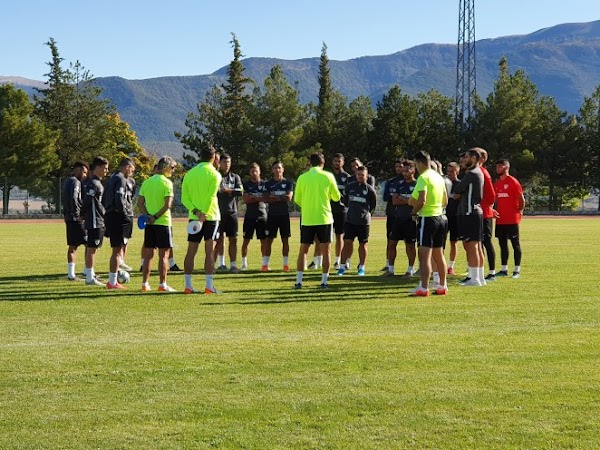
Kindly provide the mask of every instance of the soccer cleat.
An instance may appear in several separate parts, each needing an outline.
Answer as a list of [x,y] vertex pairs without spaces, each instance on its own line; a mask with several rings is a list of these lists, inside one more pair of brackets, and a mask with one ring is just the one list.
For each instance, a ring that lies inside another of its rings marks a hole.
[[148,285],[142,285],[141,291],[144,292],[148,292],[152,291],[152,288]]
[[346,270],[345,266],[343,266],[338,269],[337,274],[339,276],[343,276]]
[[447,295],[448,291],[448,290],[447,286],[437,285],[436,289],[434,291],[435,294],[438,295]]
[[471,280],[471,278],[469,277],[467,277],[465,278],[459,282],[459,284],[463,285],[462,284],[467,282]]
[[455,271],[454,268],[448,268],[447,273],[449,275],[455,275]]
[[365,276],[365,269],[363,268],[359,268],[357,272],[357,275],[360,276]]
[[335,263],[334,264],[334,269],[337,270],[340,268],[340,264],[341,263],[337,262]]
[[503,270],[496,272],[496,277],[501,277],[508,276],[508,271],[504,270]]
[[218,267],[217,266],[216,271],[223,272],[228,270],[227,266],[226,265],[222,265]]
[[179,268],[177,264],[175,264],[169,268],[169,271],[176,272],[181,272],[184,271],[180,268]]
[[312,262],[307,266],[307,270],[308,269],[312,270],[317,268],[316,264],[313,262]]
[[520,272],[513,272],[512,277],[513,279],[517,279],[520,278]]
[[270,269],[268,265],[262,265],[261,268],[261,272],[268,272]]
[[67,277],[68,281],[77,282],[82,281],[82,279],[76,276],[72,277],[67,276],[69,277]]
[[118,282],[114,283],[116,284],[107,283],[106,286],[107,289],[111,289],[120,290],[127,289],[126,287],[122,285]]
[[159,286],[158,288],[158,292],[177,292],[175,289],[167,285],[163,286]]
[[221,294],[222,292],[213,287],[214,288],[206,288],[205,287],[204,294],[208,295],[215,294]]
[[320,285],[320,289],[328,289],[329,287],[327,283],[321,283]]
[[104,283],[98,279],[97,278],[93,278],[91,281],[87,281],[86,279],[86,285],[87,285],[94,286],[92,285],[99,286],[105,286],[105,283]]
[[495,274],[489,274],[485,277],[485,281],[489,282],[490,281],[496,281],[496,277]]
[[230,273],[235,274],[239,274],[240,270],[236,267],[231,267],[229,271]]
[[285,272],[289,272],[290,270],[289,265],[284,265],[283,267],[283,271]]
[[405,271],[404,277],[406,278],[410,278],[414,276],[415,276],[416,272],[412,272],[408,271],[406,273]]
[[381,274],[383,275],[380,276],[387,277],[392,277],[396,275],[393,272],[387,271]]
[[129,266],[124,262],[122,262],[119,267],[121,269],[129,272],[133,271],[133,268]]
[[241,268],[242,271],[246,271],[248,268],[248,266],[244,264],[243,264]]
[[428,289],[424,289],[419,287],[410,294],[411,296],[416,297],[425,297],[429,296],[429,291]]
[[294,289],[298,290],[302,288],[302,283],[297,283],[294,285]]
[[143,265],[141,265],[139,269],[139,272],[143,272]]
[[184,291],[184,294],[196,294],[201,292],[193,288],[190,288],[186,287]]
[[460,285],[465,286],[471,286],[480,287],[484,285],[478,280],[472,279],[467,280],[469,281],[461,282]]
[[388,267],[387,265],[383,267],[380,271],[384,272],[388,271]]

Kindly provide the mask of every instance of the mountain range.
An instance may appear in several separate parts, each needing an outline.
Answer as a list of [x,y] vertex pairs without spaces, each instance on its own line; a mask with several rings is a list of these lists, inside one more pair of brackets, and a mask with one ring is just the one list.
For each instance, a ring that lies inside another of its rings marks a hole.
[[[507,56],[510,72],[523,69],[542,94],[554,97],[560,108],[571,113],[577,112],[585,96],[590,96],[600,83],[600,20],[587,23],[563,24],[539,30],[530,34],[480,40],[476,42],[477,93],[484,98],[493,90],[493,84],[498,75],[498,63],[503,56]],[[128,80],[117,76],[96,78],[96,82],[103,90],[103,95],[113,101],[122,117],[136,132],[141,143],[150,151],[180,155],[183,150],[174,136],[174,131],[185,131],[184,121],[188,113],[196,110],[196,104],[213,85],[225,83],[227,66],[211,74],[194,76],[173,76],[139,80]],[[374,104],[396,83],[405,93],[414,94],[435,88],[445,95],[455,97],[457,46],[448,44],[424,44],[389,55],[361,57],[345,61],[330,60],[330,70],[333,87],[351,100],[361,95],[368,96]],[[319,57],[296,60],[251,57],[243,60],[246,75],[261,85],[273,66],[280,65],[291,84],[296,85],[303,103],[317,100]],[[0,77],[0,82],[10,82],[30,92],[44,82],[15,77]]]

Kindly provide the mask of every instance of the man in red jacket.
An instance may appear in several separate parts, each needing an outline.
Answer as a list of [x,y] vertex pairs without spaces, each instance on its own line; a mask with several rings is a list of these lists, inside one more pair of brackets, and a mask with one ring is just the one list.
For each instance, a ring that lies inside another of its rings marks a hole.
[[501,269],[497,275],[502,276],[508,276],[508,259],[509,255],[508,244],[510,238],[514,253],[514,260],[515,264],[512,278],[519,278],[522,253],[519,240],[519,225],[525,205],[524,197],[522,188],[518,180],[509,174],[510,165],[509,161],[505,159],[496,161],[496,172],[499,177],[494,186],[497,194],[495,214],[496,220],[496,236],[499,242],[501,253]]
[[483,195],[481,203],[481,207],[483,212],[483,244],[480,248],[482,261],[484,261],[483,248],[487,256],[489,268],[489,274],[483,278],[487,281],[495,281],[495,250],[492,242],[493,232],[493,217],[494,219],[493,206],[496,199],[496,195],[490,174],[485,167],[485,163],[488,159],[488,154],[486,150],[482,148],[478,148],[481,155],[480,165],[484,178]]

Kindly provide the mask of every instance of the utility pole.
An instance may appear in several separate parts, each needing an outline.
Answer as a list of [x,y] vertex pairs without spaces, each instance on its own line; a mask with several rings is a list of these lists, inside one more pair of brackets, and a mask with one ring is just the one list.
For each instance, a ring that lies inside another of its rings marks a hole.
[[457,55],[456,78],[455,115],[455,123],[457,131],[464,144],[465,134],[470,124],[470,120],[474,114],[474,102],[476,94],[476,65],[475,42],[475,0],[459,0],[459,18]]

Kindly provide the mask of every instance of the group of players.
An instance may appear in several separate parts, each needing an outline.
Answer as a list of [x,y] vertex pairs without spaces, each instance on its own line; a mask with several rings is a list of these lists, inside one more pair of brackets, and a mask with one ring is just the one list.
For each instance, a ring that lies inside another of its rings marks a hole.
[[[240,176],[231,172],[231,157],[209,148],[200,153],[200,163],[186,173],[183,180],[181,202],[189,211],[189,220],[202,222],[199,232],[190,232],[184,266],[186,294],[198,293],[191,282],[194,262],[200,243],[205,240],[205,294],[219,293],[213,283],[214,272],[247,270],[249,245],[255,234],[260,243],[263,272],[269,271],[272,245],[279,232],[282,243],[283,271],[289,272],[290,205],[293,200],[301,209],[301,244],[297,265],[296,289],[301,288],[309,247],[315,243],[315,258],[308,268],[322,268],[321,288],[327,288],[330,269],[330,244],[335,241],[333,265],[340,277],[350,270],[353,242],[357,238],[359,260],[357,275],[364,275],[368,252],[370,222],[377,203],[375,180],[358,158],[350,160],[351,174],[344,170],[345,160],[341,152],[333,156],[331,172],[324,170],[325,162],[322,154],[312,154],[306,171],[298,179],[296,185],[284,177],[284,166],[278,160],[271,165],[272,179],[262,180],[260,166],[254,162],[249,169],[249,179],[243,183]],[[386,203],[387,237],[385,276],[394,276],[398,241],[404,241],[408,264],[405,276],[416,275],[415,262],[419,253],[422,280],[414,295],[428,295],[429,291],[423,278],[425,265],[432,263],[434,292],[447,293],[446,274],[454,274],[458,240],[463,240],[470,275],[460,284],[479,287],[497,276],[508,275],[508,239],[512,243],[515,257],[514,278],[519,277],[521,255],[518,226],[524,206],[522,187],[509,173],[510,162],[503,160],[496,161],[497,181],[494,185],[484,166],[488,153],[476,147],[460,155],[460,162],[448,164],[446,177],[441,176],[441,165],[422,152],[415,155],[415,160],[396,160],[395,165],[396,176],[385,183],[383,199]],[[109,289],[125,289],[119,281],[119,269],[132,270],[124,262],[128,241],[133,231],[134,162],[126,157],[103,187],[101,180],[108,175],[108,160],[97,156],[90,166],[83,162],[75,163],[72,176],[66,182],[63,197],[68,249],[68,278],[75,281],[75,254],[79,245],[86,244],[85,275],[87,285],[104,285]],[[174,266],[171,210],[174,198],[173,185],[170,178],[177,162],[165,155],[158,162],[154,175],[142,184],[137,201],[139,212],[147,217],[142,252],[142,291],[150,291],[149,277],[156,248],[159,253],[159,292],[176,292],[167,282],[168,269]],[[104,236],[109,237],[112,249],[108,282],[99,281],[94,268],[96,250],[102,245]],[[444,238],[427,239],[427,215],[432,211],[438,211]],[[245,204],[241,269],[237,263],[238,205],[240,198]],[[492,232],[494,217],[501,250],[502,269],[496,274]],[[450,237],[450,264],[436,260],[441,246],[442,260],[447,231]],[[490,270],[486,277],[483,273],[483,254],[487,254]],[[226,237],[230,267],[225,264]],[[461,168],[465,175],[458,179]]]

